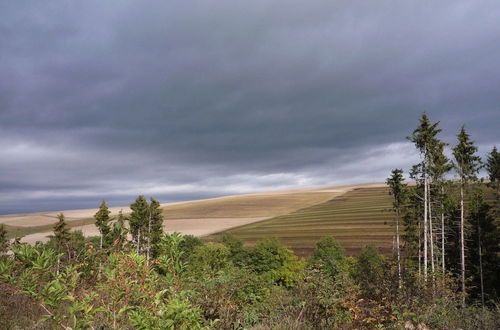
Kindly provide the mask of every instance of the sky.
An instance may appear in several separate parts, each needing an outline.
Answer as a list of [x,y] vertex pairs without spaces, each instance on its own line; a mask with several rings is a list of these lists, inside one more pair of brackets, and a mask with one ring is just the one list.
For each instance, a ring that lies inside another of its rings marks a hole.
[[163,202],[281,189],[383,181],[393,168],[409,169],[420,157],[406,137],[414,130],[423,111],[444,130],[439,136],[453,146],[460,126],[465,124],[482,157],[500,142],[500,1],[405,1],[305,1],[301,0],[207,1],[129,1],[14,1],[0,0],[0,214],[97,207],[102,198],[117,206],[130,204],[138,194],[152,195]]

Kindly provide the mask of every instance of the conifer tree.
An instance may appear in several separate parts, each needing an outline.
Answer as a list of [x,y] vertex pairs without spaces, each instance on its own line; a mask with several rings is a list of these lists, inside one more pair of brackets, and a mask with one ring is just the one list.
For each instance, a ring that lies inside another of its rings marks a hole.
[[406,184],[404,184],[403,169],[395,169],[391,171],[391,175],[386,181],[390,188],[390,193],[393,197],[393,208],[395,212],[396,246],[397,263],[398,271],[398,285],[400,289],[402,286],[401,264],[400,241],[400,226],[401,212],[405,202],[406,194]]
[[[426,113],[424,112],[421,117],[419,126],[414,131],[412,135],[407,138],[415,144],[416,148],[420,151],[421,161],[418,165],[413,168],[413,173],[419,173],[423,187],[423,196],[422,198],[424,206],[423,219],[423,238],[424,242],[423,246],[424,266],[424,279],[427,280],[428,270],[428,252],[432,244],[432,223],[429,222],[432,220],[429,210],[430,203],[430,168],[432,163],[433,151],[439,143],[435,136],[442,130],[437,128],[440,122],[432,123]],[[433,260],[433,256],[431,253],[431,260]]]
[[480,167],[480,157],[476,156],[477,148],[471,140],[469,135],[466,131],[463,125],[457,137],[458,139],[458,143],[453,150],[453,154],[455,161],[454,166],[459,176],[460,182],[460,236],[461,272],[462,302],[462,306],[465,307],[465,296],[466,292],[465,277],[466,268],[465,261],[465,221],[464,206],[465,190],[468,184],[471,180],[475,180]]
[[150,211],[148,203],[146,199],[143,195],[137,197],[134,203],[130,205],[132,211],[129,217],[130,227],[131,234],[136,246],[137,253],[142,253],[144,249],[144,245],[148,238],[148,228],[150,216]]
[[[64,214],[60,213],[57,217],[58,217],[58,221],[54,227],[53,231],[54,233],[53,238],[55,242],[57,253],[61,253],[66,249],[68,258],[70,257],[69,246],[70,237],[70,233],[67,227],[65,220]],[[59,256],[57,266],[57,274],[59,274],[61,258]]]
[[487,160],[485,165],[488,175],[490,182],[487,184],[494,190],[495,196],[495,204],[492,210],[493,215],[496,220],[498,226],[500,227],[500,154],[497,150],[496,145],[488,155]]
[[103,200],[97,212],[94,216],[94,217],[96,221],[95,223],[99,230],[101,235],[100,236],[100,247],[102,250],[103,246],[103,241],[108,235],[110,231],[109,221],[111,220],[109,214],[111,213],[108,208],[106,204],[105,200]]
[[7,237],[7,232],[3,224],[0,224],[0,255],[2,255],[6,253],[9,247],[9,241]]
[[163,216],[162,211],[160,208],[160,204],[155,198],[151,197],[150,209],[150,213],[148,233],[148,237],[149,241],[148,246],[148,258],[157,258],[159,251],[159,245],[163,231]]
[[487,160],[485,165],[488,175],[490,182],[490,186],[494,188],[497,193],[499,192],[500,188],[500,154],[497,150],[496,146],[494,146],[492,150],[488,155]]

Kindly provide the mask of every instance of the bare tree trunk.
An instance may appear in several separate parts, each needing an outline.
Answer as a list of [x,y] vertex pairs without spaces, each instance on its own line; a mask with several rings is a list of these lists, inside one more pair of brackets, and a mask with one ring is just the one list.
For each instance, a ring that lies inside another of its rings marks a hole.
[[423,249],[424,253],[423,252],[424,262],[424,281],[427,281],[428,269],[428,214],[428,184],[426,170],[424,170],[424,226],[423,230],[424,234],[424,245]]
[[393,234],[392,245],[392,258],[394,258],[396,254],[396,250],[395,246],[396,242],[395,244],[396,238],[396,233]]
[[444,222],[445,224],[445,218],[444,213],[441,213],[441,264],[442,272],[444,275],[446,271],[445,258],[446,251],[445,250],[445,227]]
[[140,249],[141,233],[139,228],[138,231],[137,246],[137,254],[140,254]]
[[463,179],[461,176],[460,183],[460,211],[461,215],[460,226],[460,231],[461,243],[460,241],[461,249],[461,278],[462,298],[462,307],[465,308],[465,295],[466,291],[465,282],[465,252],[464,229],[464,194]]
[[149,265],[150,254],[151,244],[151,215],[150,213],[148,224],[148,243],[146,261],[147,259],[147,265]]
[[422,275],[422,268],[421,263],[422,259],[422,255],[421,236],[421,226],[419,221],[418,226],[418,274],[421,275]]
[[435,269],[434,254],[434,241],[433,237],[434,235],[432,218],[431,205],[431,201],[430,192],[428,200],[429,204],[428,208],[429,216],[429,228],[430,250],[431,266],[431,270],[433,274],[432,277],[434,278]]
[[102,251],[103,243],[103,236],[101,232],[100,239],[100,248]]
[[402,283],[401,266],[400,246],[399,224],[400,218],[399,207],[396,210],[396,245],[397,257],[398,271],[399,289],[403,288],[402,287]]
[[[442,253],[441,257],[442,265],[442,272],[444,276],[446,270],[445,265],[445,234],[444,215],[444,205],[445,204],[441,203],[441,247]],[[441,192],[444,197],[444,189],[445,188],[441,187]]]
[[480,276],[481,296],[481,300],[482,306],[484,309],[484,285],[483,276],[482,257],[481,238],[481,227],[480,229],[479,218],[478,221],[477,225],[478,233],[478,250],[479,256]]

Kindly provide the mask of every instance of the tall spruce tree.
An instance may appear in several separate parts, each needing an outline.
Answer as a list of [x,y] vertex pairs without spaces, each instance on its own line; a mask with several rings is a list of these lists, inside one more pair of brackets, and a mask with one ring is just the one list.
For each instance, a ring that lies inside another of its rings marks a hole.
[[94,214],[95,221],[96,219],[95,223],[98,228],[100,232],[100,247],[102,250],[103,246],[103,240],[106,244],[109,241],[107,240],[110,230],[110,228],[109,223],[111,219],[109,215],[110,215],[110,213],[109,209],[106,204],[105,200],[103,200],[100,205],[99,209],[95,215]]
[[144,253],[144,246],[148,239],[148,231],[150,215],[150,211],[148,203],[146,199],[143,195],[137,197],[134,203],[130,205],[132,211],[130,215],[129,214],[130,229],[132,236],[132,238],[136,246],[137,253]]
[[148,232],[149,230],[148,237],[149,241],[148,246],[148,254],[147,259],[152,258],[156,258],[159,253],[159,245],[163,231],[163,216],[162,211],[160,208],[160,203],[155,199],[151,196],[150,211],[149,225]]
[[407,138],[414,143],[417,149],[419,150],[421,158],[421,162],[413,168],[413,173],[419,173],[420,178],[420,182],[423,186],[423,193],[422,200],[424,205],[423,216],[423,255],[424,259],[423,263],[424,273],[424,280],[427,281],[429,260],[428,255],[428,251],[431,250],[431,260],[433,260],[432,250],[432,223],[429,222],[433,220],[432,219],[429,209],[431,204],[430,191],[430,169],[433,157],[433,151],[440,141],[435,137],[442,130],[438,128],[439,122],[432,123],[426,113],[424,112],[419,122],[419,126],[414,130],[412,135]]
[[[54,234],[53,237],[55,244],[56,250],[59,254],[63,253],[67,253],[67,257],[70,257],[69,247],[70,237],[70,233],[66,223],[64,214],[60,213],[57,217],[58,217],[58,221],[55,225],[53,230]],[[59,274],[60,268],[61,258],[59,255],[58,259],[56,272]]]
[[494,190],[495,199],[495,203],[491,211],[498,227],[500,227],[500,154],[497,149],[495,145],[492,150],[488,155],[485,166],[488,174],[489,181],[488,186]]
[[464,207],[465,191],[470,181],[475,180],[481,164],[480,157],[476,156],[477,148],[466,131],[464,126],[462,126],[458,135],[457,134],[458,144],[453,148],[454,166],[458,174],[460,182],[460,236],[461,272],[462,302],[462,306],[465,307],[466,284],[465,281],[466,276],[465,251],[465,214]]
[[404,205],[407,193],[406,190],[406,184],[404,184],[403,169],[395,169],[391,171],[391,175],[386,181],[390,188],[390,193],[393,197],[393,207],[395,214],[395,225],[396,247],[396,252],[398,272],[398,287],[401,288],[402,286],[401,262],[400,241],[400,224],[402,209]]
[[494,188],[497,193],[499,192],[500,188],[500,154],[497,149],[495,145],[492,150],[488,155],[486,162],[485,167],[488,173],[488,177],[490,181],[490,186]]

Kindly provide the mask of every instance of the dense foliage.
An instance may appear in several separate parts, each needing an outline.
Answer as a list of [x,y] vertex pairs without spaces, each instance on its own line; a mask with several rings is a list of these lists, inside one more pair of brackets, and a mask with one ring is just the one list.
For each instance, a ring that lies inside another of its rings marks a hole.
[[398,277],[395,263],[379,254],[373,245],[362,250],[357,258],[346,257],[342,248],[333,237],[326,237],[319,241],[311,258],[304,261],[276,240],[263,241],[247,249],[237,238],[227,235],[219,242],[203,243],[194,237],[177,234],[162,234],[157,245],[158,255],[148,264],[145,254],[139,254],[133,241],[128,241],[118,249],[112,245],[100,249],[98,238],[85,238],[78,232],[65,235],[64,249],[59,249],[61,240],[56,235],[46,244],[18,244],[10,247],[11,254],[1,256],[0,269],[0,286],[5,296],[0,305],[0,327],[83,329],[83,328],[146,329],[264,328],[283,329],[362,328],[384,327],[397,328],[424,325],[433,328],[498,328],[499,312],[496,306],[483,309],[472,304],[461,309],[457,283],[453,277],[446,276],[432,287],[426,284],[417,274],[403,276],[403,289],[398,290]]

